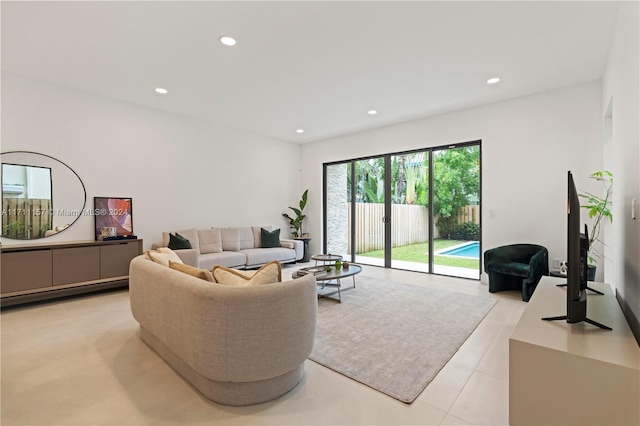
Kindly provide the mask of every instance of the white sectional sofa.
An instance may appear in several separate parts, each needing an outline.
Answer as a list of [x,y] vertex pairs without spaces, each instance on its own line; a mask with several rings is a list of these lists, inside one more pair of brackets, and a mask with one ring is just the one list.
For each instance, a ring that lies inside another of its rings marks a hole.
[[175,251],[184,263],[196,267],[210,270],[215,265],[220,265],[232,268],[255,268],[276,260],[281,263],[293,263],[303,258],[304,252],[304,245],[302,241],[290,239],[280,239],[280,247],[263,248],[261,238],[261,228],[271,231],[271,226],[253,226],[251,227],[237,227],[198,229],[194,228],[163,232],[163,240],[161,244],[155,244],[153,248],[169,246],[169,236],[176,233],[189,240],[192,248],[176,250]]

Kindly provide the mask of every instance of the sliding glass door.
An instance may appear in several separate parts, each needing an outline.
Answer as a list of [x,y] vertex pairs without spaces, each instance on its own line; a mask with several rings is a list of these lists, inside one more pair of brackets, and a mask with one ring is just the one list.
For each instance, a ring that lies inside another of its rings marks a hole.
[[392,198],[391,203],[391,267],[401,269],[429,272],[430,223],[429,206],[429,151],[420,151],[411,153],[399,154],[390,156],[392,180],[391,185]]
[[478,279],[480,275],[479,267],[480,239],[480,143],[473,143],[385,155],[324,165],[325,193],[324,241],[326,253],[339,254],[346,259],[364,264]]
[[480,246],[480,145],[435,149],[432,154],[433,162],[433,215],[435,219],[434,236],[434,253],[433,272],[438,274],[478,279],[480,278],[479,262]]

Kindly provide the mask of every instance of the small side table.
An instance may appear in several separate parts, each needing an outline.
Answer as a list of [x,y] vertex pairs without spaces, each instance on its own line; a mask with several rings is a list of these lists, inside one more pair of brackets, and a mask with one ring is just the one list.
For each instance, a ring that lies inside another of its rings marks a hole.
[[311,240],[311,238],[300,238],[296,237],[295,240],[299,240],[303,242],[304,246],[304,254],[302,259],[297,262],[309,262],[310,260],[310,256],[309,243]]
[[312,260],[316,261],[315,262],[316,267],[320,261],[322,265],[333,265],[336,261],[341,260],[344,258],[340,255],[326,254],[319,254],[311,256],[311,260]]

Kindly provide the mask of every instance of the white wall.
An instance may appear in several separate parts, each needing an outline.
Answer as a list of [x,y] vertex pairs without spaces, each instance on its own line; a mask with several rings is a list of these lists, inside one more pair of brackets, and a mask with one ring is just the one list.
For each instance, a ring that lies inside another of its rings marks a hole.
[[[606,115],[607,109],[611,104],[611,140],[605,149],[612,150],[605,157],[607,165],[614,172],[614,190],[613,207],[614,221],[606,237],[613,269],[611,280],[624,301],[624,308],[628,314],[631,309],[634,318],[629,321],[633,328],[636,336],[640,343],[640,327],[638,323],[640,316],[640,129],[640,41],[640,7],[638,2],[621,2],[616,29],[603,81],[602,118]],[[636,199],[636,220],[631,217],[631,199]]]
[[[302,184],[312,195],[309,205],[307,228],[312,236],[312,252],[321,252],[322,218],[322,163],[378,154],[477,140],[482,140],[482,228],[484,249],[506,244],[521,242],[538,243],[549,248],[550,258],[566,259],[566,207],[567,171],[572,170],[578,189],[587,190],[594,189],[586,176],[602,168],[601,137],[602,133],[601,98],[601,81],[595,81],[553,91],[527,96],[479,107],[303,145],[301,152]],[[491,210],[496,212],[495,218],[488,218]]]
[[[133,197],[134,232],[145,241],[145,248],[161,240],[161,231],[192,227],[251,225],[270,225],[283,228],[283,234],[288,236],[288,224],[280,215],[299,198],[299,146],[198,120],[140,107],[34,80],[2,73],[2,151],[26,150],[47,154],[65,162],[83,179],[87,192],[87,208],[93,208],[93,196]],[[90,240],[94,238],[92,217],[84,216],[65,232],[36,242]],[[2,238],[2,244],[29,243]]]

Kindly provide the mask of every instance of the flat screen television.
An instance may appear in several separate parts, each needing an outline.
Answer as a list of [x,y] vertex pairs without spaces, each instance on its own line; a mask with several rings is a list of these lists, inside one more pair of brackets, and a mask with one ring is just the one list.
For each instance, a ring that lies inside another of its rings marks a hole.
[[567,207],[567,269],[566,298],[567,314],[562,316],[543,318],[543,320],[565,320],[569,323],[578,323],[583,321],[601,328],[611,330],[611,328],[587,318],[587,276],[589,243],[587,225],[584,226],[584,233],[580,233],[580,207],[579,198],[571,172],[569,170],[568,174]]

